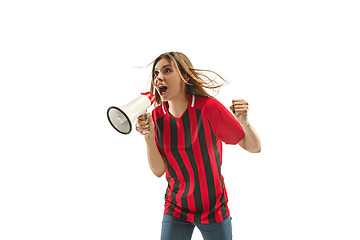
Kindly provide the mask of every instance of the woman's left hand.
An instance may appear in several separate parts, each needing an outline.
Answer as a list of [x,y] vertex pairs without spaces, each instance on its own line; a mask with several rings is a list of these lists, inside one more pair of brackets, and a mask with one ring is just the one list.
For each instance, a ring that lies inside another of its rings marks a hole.
[[230,107],[231,110],[234,114],[237,119],[240,123],[244,123],[246,124],[248,122],[247,117],[248,108],[248,104],[245,100],[241,99],[236,99],[232,100],[232,102],[233,105]]

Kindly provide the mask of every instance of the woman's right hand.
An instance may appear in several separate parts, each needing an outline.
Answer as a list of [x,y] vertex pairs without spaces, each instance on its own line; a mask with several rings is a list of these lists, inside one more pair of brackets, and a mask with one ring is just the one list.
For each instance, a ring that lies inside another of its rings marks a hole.
[[138,117],[137,120],[136,127],[136,131],[137,131],[144,136],[147,137],[155,136],[154,124],[150,113],[145,113],[145,114]]

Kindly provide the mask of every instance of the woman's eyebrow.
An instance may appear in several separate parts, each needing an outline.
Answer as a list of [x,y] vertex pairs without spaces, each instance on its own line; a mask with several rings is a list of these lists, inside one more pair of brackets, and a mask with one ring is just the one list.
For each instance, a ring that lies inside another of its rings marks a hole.
[[[170,66],[171,67],[172,67],[169,63],[168,65],[164,65],[161,69],[163,69]],[[155,70],[158,70],[158,68],[155,68]]]

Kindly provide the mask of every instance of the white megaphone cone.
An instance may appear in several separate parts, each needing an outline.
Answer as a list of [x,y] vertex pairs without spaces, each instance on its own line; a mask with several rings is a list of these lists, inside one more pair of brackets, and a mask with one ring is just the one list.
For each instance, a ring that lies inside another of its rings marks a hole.
[[119,108],[114,106],[110,107],[107,111],[107,116],[109,121],[114,128],[119,132],[123,134],[129,134],[132,129],[132,123],[141,115],[145,114],[147,110],[155,101],[155,97],[153,93],[149,92],[145,92],[127,104]]

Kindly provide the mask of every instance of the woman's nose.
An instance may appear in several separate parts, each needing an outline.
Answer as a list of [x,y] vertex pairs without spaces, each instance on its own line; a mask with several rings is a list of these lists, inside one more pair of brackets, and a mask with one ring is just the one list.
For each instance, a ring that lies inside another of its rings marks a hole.
[[160,82],[163,82],[164,80],[162,74],[161,76],[161,72],[160,74],[156,76],[155,81],[156,84]]

